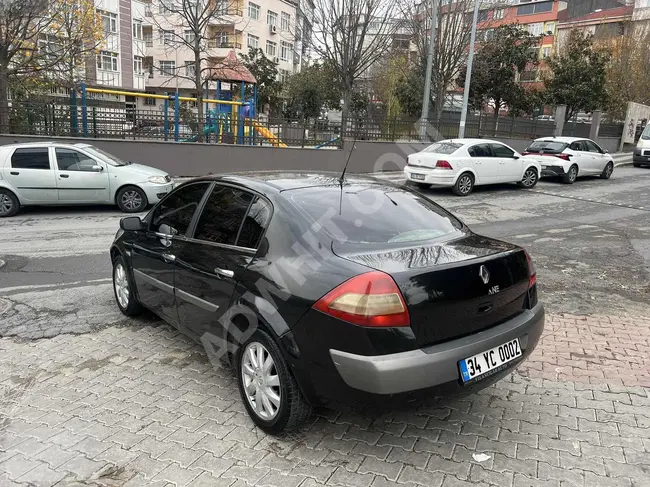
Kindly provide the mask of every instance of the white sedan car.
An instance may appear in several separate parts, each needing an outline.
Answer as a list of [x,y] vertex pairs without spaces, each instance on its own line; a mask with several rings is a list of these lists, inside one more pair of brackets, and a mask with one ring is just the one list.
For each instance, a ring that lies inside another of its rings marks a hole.
[[573,184],[579,176],[599,176],[604,179],[610,179],[614,169],[614,163],[610,154],[593,141],[589,139],[569,137],[544,137],[535,140],[523,153],[523,160],[536,160],[542,167],[541,176],[559,177],[567,184]]
[[475,185],[517,182],[521,187],[530,188],[535,186],[541,173],[541,166],[535,159],[526,160],[517,152],[510,147],[498,141],[485,139],[452,139],[433,143],[422,151],[409,155],[404,170],[407,180],[421,187],[427,187],[431,185],[451,187],[454,193],[460,196],[465,196],[471,193]]
[[90,144],[75,144],[44,142],[13,144],[0,146],[0,218],[16,215],[21,206],[41,205],[116,204],[122,211],[132,213],[144,211],[148,205],[156,203],[174,187],[170,175],[156,168],[124,161]]

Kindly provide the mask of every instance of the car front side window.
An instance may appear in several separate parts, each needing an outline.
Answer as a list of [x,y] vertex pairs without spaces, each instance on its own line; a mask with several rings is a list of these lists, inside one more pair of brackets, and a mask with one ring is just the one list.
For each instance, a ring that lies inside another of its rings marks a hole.
[[90,172],[95,171],[95,167],[99,165],[94,159],[73,149],[56,148],[55,152],[57,161],[57,166],[60,171],[79,171]]
[[210,183],[206,182],[195,183],[179,188],[168,195],[154,210],[151,219],[150,230],[159,233],[167,235],[184,235],[187,231],[194,215]]

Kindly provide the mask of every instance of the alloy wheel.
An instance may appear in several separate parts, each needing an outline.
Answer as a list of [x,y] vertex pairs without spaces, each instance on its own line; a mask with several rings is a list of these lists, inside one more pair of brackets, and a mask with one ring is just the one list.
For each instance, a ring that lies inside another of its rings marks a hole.
[[0,214],[6,214],[10,213],[13,207],[13,203],[11,199],[8,195],[4,194],[0,194]]
[[470,176],[462,176],[458,184],[459,190],[462,194],[466,194],[470,192],[472,187],[472,183],[471,178]]
[[120,305],[123,309],[127,308],[129,304],[130,293],[128,281],[125,268],[122,263],[118,263],[115,268],[114,275],[114,285],[117,298]]
[[258,342],[250,342],[242,353],[241,364],[241,376],[246,397],[249,404],[259,418],[268,421],[272,420],[277,415],[281,405],[281,399],[280,381],[274,360],[265,346]]
[[129,190],[124,193],[121,198],[122,205],[129,210],[136,210],[142,206],[142,197],[137,191],[133,190]]
[[614,167],[613,166],[611,163],[608,163],[605,170],[606,171],[606,175],[605,173],[607,180],[612,175]]
[[577,171],[576,167],[571,167],[569,173],[569,180],[572,182],[576,180],[577,178]]
[[522,182],[525,187],[530,187],[534,185],[536,181],[537,177],[537,175],[535,171],[531,169],[530,169],[525,172]]

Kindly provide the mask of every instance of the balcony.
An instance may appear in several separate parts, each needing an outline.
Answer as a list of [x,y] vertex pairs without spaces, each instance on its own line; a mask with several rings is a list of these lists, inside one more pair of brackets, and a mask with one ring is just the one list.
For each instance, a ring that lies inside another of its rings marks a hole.
[[207,44],[209,49],[218,48],[237,49],[241,49],[242,46],[240,42],[230,41],[212,40],[208,40]]

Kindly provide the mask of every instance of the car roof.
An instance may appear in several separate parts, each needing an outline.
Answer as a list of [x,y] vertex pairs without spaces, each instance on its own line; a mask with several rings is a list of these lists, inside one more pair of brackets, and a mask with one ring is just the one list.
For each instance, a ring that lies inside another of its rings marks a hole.
[[566,137],[560,136],[556,137],[550,136],[546,136],[548,137],[543,137],[535,139],[535,141],[555,141],[565,143],[571,143],[575,141],[588,140],[590,140],[589,139],[582,137]]
[[479,143],[495,143],[504,145],[504,143],[500,141],[491,139],[477,138],[459,138],[455,139],[447,139],[438,142],[448,142],[466,145],[474,144]]
[[[230,183],[243,186],[263,192],[280,192],[294,189],[314,187],[335,186],[340,187],[340,172],[314,171],[309,172],[284,170],[272,171],[239,172],[235,173],[204,176],[187,181],[186,183],[200,181],[217,181]],[[387,185],[386,181],[375,178],[371,176],[346,173],[345,184],[368,184]]]
[[41,146],[66,147],[77,147],[82,148],[91,146],[91,144],[83,143],[56,142],[51,141],[47,141],[23,142],[14,141],[14,143],[2,145],[1,148],[15,148],[22,147]]

